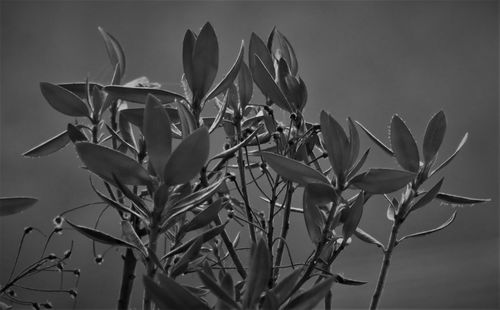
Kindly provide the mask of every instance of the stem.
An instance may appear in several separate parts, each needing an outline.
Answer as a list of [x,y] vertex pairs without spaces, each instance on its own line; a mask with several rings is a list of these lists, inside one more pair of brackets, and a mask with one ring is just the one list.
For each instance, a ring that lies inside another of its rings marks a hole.
[[326,295],[324,301],[325,299],[325,310],[331,310],[332,308],[332,292],[333,291],[329,290]]
[[118,302],[118,310],[125,310],[129,308],[130,297],[132,290],[134,282],[135,276],[135,271],[137,259],[130,248],[128,248],[124,257],[124,263],[122,273],[122,279],[119,299]]
[[377,282],[376,288],[373,294],[370,305],[371,310],[377,309],[378,304],[383,290],[385,281],[388,271],[390,265],[390,261],[392,256],[393,250],[397,242],[397,234],[400,226],[402,222],[396,220],[393,225],[388,243],[384,256],[379,276]]
[[[286,201],[284,207],[284,212],[282,224],[282,228],[279,242],[276,254],[275,266],[280,266],[283,254],[285,243],[286,238],[288,233],[290,224],[289,219],[291,212],[291,205],[293,193],[294,189],[290,181],[287,185],[288,186],[286,196]],[[279,275],[279,269],[275,269],[274,274],[276,280]]]

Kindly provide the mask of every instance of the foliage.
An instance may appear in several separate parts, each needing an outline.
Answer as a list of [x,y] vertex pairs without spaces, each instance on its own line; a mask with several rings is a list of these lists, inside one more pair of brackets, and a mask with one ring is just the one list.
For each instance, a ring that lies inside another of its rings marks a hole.
[[[42,95],[55,110],[74,119],[63,132],[26,152],[27,157],[46,156],[71,143],[90,174],[91,186],[104,205],[112,207],[121,220],[122,236],[115,236],[98,227],[86,227],[66,219],[68,227],[96,242],[123,248],[125,260],[118,309],[128,309],[136,262],[144,264],[147,272],[142,278],[145,288],[143,307],[167,309],[310,309],[325,299],[325,308],[331,308],[331,284],[360,285],[366,283],[331,273],[334,261],[352,241],[351,236],[380,248],[385,258],[371,307],[377,306],[390,258],[395,247],[403,241],[437,232],[451,224],[456,214],[437,228],[397,238],[398,230],[412,212],[425,207],[437,199],[454,204],[474,204],[488,201],[440,192],[444,178],[424,192],[420,189],[429,178],[450,163],[466,142],[467,133],[455,152],[440,165],[436,165],[438,152],[445,136],[446,120],[443,110],[434,115],[427,126],[421,151],[401,117],[394,115],[390,124],[390,147],[386,145],[359,122],[347,118],[347,131],[329,112],[321,111],[318,124],[305,120],[303,112],[307,104],[307,86],[300,76],[296,54],[288,39],[275,28],[265,42],[253,32],[248,48],[248,62],[244,58],[243,41],[234,63],[221,80],[215,83],[219,69],[219,49],[217,35],[209,22],[197,33],[187,30],[183,42],[183,95],[163,88],[143,77],[123,84],[126,68],[125,54],[116,38],[99,28],[115,73],[108,86],[88,81],[68,84],[40,83]],[[387,217],[392,223],[392,233],[386,245],[358,226],[365,206],[373,195],[384,195],[389,202]],[[287,266],[284,261],[291,212],[303,214],[306,229],[314,249],[307,261]],[[384,152],[395,158],[400,168],[363,168],[369,151],[362,154],[358,126]],[[30,198],[3,198],[0,215],[10,215],[28,207],[35,201]],[[210,137],[220,127],[228,140],[223,151],[210,156]],[[235,225],[247,226],[250,245],[238,248],[240,235],[230,238],[227,227]],[[183,276],[192,273],[198,274],[200,286],[183,285]],[[292,208],[292,196],[303,191],[303,208]],[[257,206],[251,202],[249,190],[260,192],[264,202]],[[209,105],[218,108],[216,115],[206,117]],[[164,239],[169,250],[162,253],[157,245]],[[276,110],[284,111],[290,119],[279,120]],[[255,95],[254,83],[263,95],[262,101]],[[216,304],[208,303],[207,293],[213,295]],[[328,158],[326,169],[322,166]]]

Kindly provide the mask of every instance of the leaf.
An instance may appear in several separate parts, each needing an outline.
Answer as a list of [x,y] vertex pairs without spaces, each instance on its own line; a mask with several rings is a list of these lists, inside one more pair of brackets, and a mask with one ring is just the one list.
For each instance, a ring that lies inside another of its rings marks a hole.
[[335,276],[334,274],[335,280],[335,282],[340,284],[352,286],[356,286],[363,285],[367,283],[366,281],[362,281],[350,279],[338,274],[336,274]]
[[474,198],[456,195],[439,192],[436,196],[436,198],[447,203],[462,205],[467,204],[474,204],[488,202],[492,200],[490,199]]
[[414,211],[418,209],[423,207],[429,203],[435,198],[439,191],[441,187],[444,180],[444,178],[441,178],[439,182],[436,184],[427,192],[411,207],[410,211]]
[[182,232],[187,232],[201,228],[209,224],[217,218],[218,214],[221,210],[224,205],[222,203],[222,199],[217,199],[204,210],[199,213],[190,221],[186,224],[181,227]]
[[437,168],[430,173],[429,176],[431,176],[445,167],[451,162],[460,151],[467,141],[468,137],[468,133],[466,133],[460,142],[457,148],[453,154],[449,157]]
[[348,117],[349,135],[349,144],[350,148],[349,157],[349,162],[348,166],[350,170],[351,169],[356,161],[357,158],[359,154],[360,144],[359,134],[353,121],[350,117]]
[[223,119],[224,115],[226,114],[226,110],[228,105],[228,96],[229,90],[228,90],[222,101],[222,105],[219,110],[213,123],[211,124],[209,129],[209,133],[212,133],[220,124]]
[[115,246],[121,246],[133,248],[137,248],[134,245],[126,241],[110,235],[98,230],[88,227],[74,224],[68,220],[65,221],[78,232],[90,239],[97,242],[104,244]]
[[256,136],[261,128],[261,126],[260,126],[255,130],[247,137],[242,141],[236,145],[216,155],[209,160],[213,160],[219,158],[229,158],[233,156],[239,149],[244,147],[250,144],[255,136]]
[[157,306],[161,309],[210,309],[206,304],[174,280],[162,274],[159,274],[160,281],[160,285],[154,282],[154,280],[149,277],[145,276],[143,278],[145,289],[150,293],[153,300]]
[[272,265],[269,250],[264,239],[260,238],[257,242],[252,244],[250,267],[247,279],[246,280],[246,287],[243,299],[243,308],[248,309],[253,309],[258,302],[261,294],[267,286],[269,278],[271,275],[271,271]]
[[245,62],[242,62],[241,64],[237,82],[238,88],[238,92],[241,109],[245,109],[251,99],[253,95],[253,82],[251,74],[249,69]]
[[360,240],[370,244],[373,244],[382,249],[385,249],[384,245],[374,237],[365,231],[358,227],[357,227],[353,234]]
[[171,123],[168,115],[157,99],[149,94],[146,104],[145,110],[144,112],[143,133],[146,143],[147,150],[150,162],[152,165],[158,176],[162,178],[165,166],[170,156],[172,148],[172,142]]
[[124,237],[126,241],[134,245],[144,256],[144,257],[148,257],[148,250],[137,234],[130,221],[126,220],[122,220],[121,222],[122,232]]
[[191,30],[187,30],[184,37],[183,44],[183,62],[184,76],[187,82],[190,89],[193,90],[193,55],[194,49],[196,42],[196,36]]
[[370,149],[367,149],[363,155],[358,161],[356,164],[354,164],[347,174],[346,179],[349,179],[359,171],[364,164],[370,151]]
[[355,200],[349,208],[344,210],[344,212],[346,215],[346,219],[343,225],[343,235],[345,240],[351,237],[353,233],[355,233],[357,227],[361,219],[363,212],[363,208],[365,200],[363,191],[361,191]]
[[356,122],[362,129],[373,142],[377,145],[385,152],[389,155],[392,156],[394,156],[394,152],[382,142],[373,134],[365,127],[359,122],[357,120]]
[[373,168],[366,172],[355,176],[349,183],[367,192],[374,194],[384,194],[396,191],[408,184],[415,176],[415,174],[410,172],[383,168]]
[[262,157],[280,176],[289,181],[296,182],[300,184],[298,185],[304,186],[309,183],[323,183],[330,184],[329,180],[321,173],[314,169],[298,161],[276,154],[268,152],[262,152]]
[[427,126],[423,142],[423,147],[424,163],[427,165],[433,162],[443,141],[446,130],[446,118],[444,112],[440,111],[433,116],[429,122]]
[[193,101],[202,99],[208,92],[216,76],[218,68],[219,56],[219,49],[216,34],[211,24],[207,22],[201,30],[196,40],[193,52],[192,61],[192,81]]
[[163,103],[170,103],[176,100],[182,100],[187,101],[182,95],[172,92],[164,90],[151,88],[139,87],[113,86],[107,86],[103,88],[109,95],[114,97],[114,98],[137,103],[145,104],[147,100],[147,96],[150,94],[159,99]]
[[277,300],[279,305],[283,304],[290,296],[303,273],[302,268],[295,270],[280,281],[275,287],[270,290],[275,296]]
[[50,83],[46,82],[41,82],[40,87],[42,94],[46,101],[56,110],[61,113],[69,116],[78,117],[82,117],[89,116],[89,111],[84,101],[76,95],[64,88],[55,84]]
[[112,138],[114,138],[120,142],[121,144],[118,149],[124,153],[126,153],[126,149],[122,151],[122,148],[126,148],[125,147],[135,154],[138,154],[138,151],[135,146],[132,145],[125,141],[123,137],[122,137],[107,124],[105,124],[106,128],[111,135]]
[[[272,35],[272,43],[278,42],[278,47],[273,48],[279,55],[285,59],[287,64],[290,68],[291,73],[296,76],[298,72],[298,63],[295,54],[294,50],[288,39],[279,31],[275,28]],[[277,49],[281,50],[278,53]],[[276,44],[272,44],[273,46]]]
[[87,137],[74,125],[72,124],[68,124],[67,127],[67,133],[71,141],[74,143],[76,142],[87,141]]
[[22,154],[23,156],[28,157],[40,157],[49,155],[56,152],[64,147],[71,141],[67,131],[65,131],[45,141],[29,150]]
[[274,81],[275,73],[273,60],[269,50],[266,45],[261,38],[252,32],[249,45],[249,60],[248,58],[250,70],[253,75],[256,70],[256,60],[255,56],[258,56],[264,65],[264,66],[271,74]]
[[172,256],[183,252],[187,250],[191,245],[199,240],[202,240],[199,242],[203,243],[207,242],[214,238],[222,232],[227,224],[227,222],[220,225],[214,227],[208,230],[199,236],[193,238],[181,245],[176,247],[169,252],[160,259],[162,260],[166,259]]
[[392,149],[397,160],[400,166],[406,170],[413,172],[418,172],[420,162],[418,148],[414,139],[410,131],[400,117],[394,114],[391,121],[391,125],[390,136]]
[[[71,83],[62,83],[56,84],[59,86],[64,88],[74,94],[83,99],[85,99],[86,95],[86,91],[87,83],[85,82],[75,82]],[[89,82],[88,84],[91,89],[94,89],[101,90],[103,86],[102,85],[97,83]]]
[[259,57],[260,56],[255,55],[256,58],[254,71],[252,72],[254,81],[262,92],[264,96],[268,98],[279,107],[283,110],[291,113],[293,111],[290,105],[285,96],[280,89],[273,79],[272,75],[265,66],[263,62]]
[[343,179],[344,172],[349,169],[350,153],[350,148],[348,139],[341,125],[330,115],[326,111],[321,111],[320,118],[321,132],[323,136],[325,147],[328,153],[328,157],[334,172],[337,177]]
[[120,112],[118,115],[118,127],[120,131],[120,134],[122,138],[121,140],[125,141],[126,143],[119,146],[118,149],[121,152],[125,153],[127,149],[130,145],[133,149],[137,149],[136,145],[135,137],[134,135],[132,126]]
[[121,46],[117,40],[110,34],[105,31],[102,27],[97,27],[100,33],[104,40],[107,52],[112,65],[114,67],[118,66],[120,75],[122,78],[125,73],[126,65],[126,61],[124,52]]
[[171,271],[170,276],[174,278],[175,278],[185,272],[187,268],[189,263],[192,261],[199,255],[201,247],[203,243],[203,239],[197,238],[189,247],[187,250],[172,268]]
[[428,230],[408,235],[403,237],[397,241],[399,243],[404,240],[406,239],[418,237],[422,237],[436,232],[442,230],[448,226],[454,221],[456,217],[457,211],[455,211],[449,219],[441,225],[433,229]]
[[176,102],[176,104],[180,120],[181,125],[182,137],[185,138],[193,132],[197,127],[196,122],[197,124],[197,120],[195,120],[194,116],[188,108],[181,102]]
[[198,271],[198,275],[203,284],[221,301],[225,303],[233,309],[241,309],[241,308],[226,291],[217,284],[213,279],[213,278],[200,271]]
[[336,200],[337,196],[332,186],[322,183],[310,183],[305,186],[303,197],[303,210],[306,227],[310,238],[313,243],[318,244],[321,240],[325,224],[325,219],[319,208],[319,205],[327,205]]
[[240,68],[242,63],[244,51],[244,43],[242,40],[239,52],[237,58],[235,62],[232,66],[230,70],[219,83],[207,96],[207,101],[215,97],[226,90],[231,85],[232,85],[237,76],[240,71]]
[[29,197],[0,197],[0,216],[6,216],[11,215],[22,212],[27,209],[34,205],[38,200],[37,198]]
[[321,282],[310,289],[298,295],[290,301],[284,309],[303,310],[313,309],[326,295],[329,291],[331,286],[335,281],[335,277],[330,277]]
[[76,144],[76,149],[79,156],[88,169],[110,183],[114,184],[113,175],[115,175],[124,185],[146,185],[150,183],[151,179],[147,171],[137,162],[131,158],[119,152],[106,147],[86,142],[80,142]]
[[114,175],[113,174],[113,179],[114,183],[117,187],[124,195],[126,197],[139,209],[145,214],[149,214],[149,211],[146,206],[142,199],[139,196],[135,194],[125,185]]
[[391,221],[394,222],[395,220],[395,218],[398,202],[396,198],[393,198],[392,201],[386,196],[387,200],[389,201],[389,205],[387,209],[386,217]]
[[205,127],[201,127],[185,138],[173,152],[168,160],[165,167],[164,174],[166,184],[171,185],[183,184],[189,181],[195,177],[203,167],[208,158],[210,145],[208,129]]

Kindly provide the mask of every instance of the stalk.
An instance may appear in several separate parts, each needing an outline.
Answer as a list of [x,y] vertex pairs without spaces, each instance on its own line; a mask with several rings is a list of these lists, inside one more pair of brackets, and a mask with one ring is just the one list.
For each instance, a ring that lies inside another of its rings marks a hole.
[[[284,207],[284,211],[282,223],[281,236],[278,246],[276,254],[275,266],[280,266],[284,250],[285,245],[285,241],[288,233],[290,224],[289,220],[291,212],[291,205],[293,193],[294,189],[290,181],[287,185],[286,201]],[[277,279],[279,275],[279,268],[275,268],[275,278]]]
[[118,303],[118,310],[125,310],[129,308],[130,296],[132,291],[133,285],[135,278],[135,271],[137,260],[131,249],[127,249],[124,258],[124,262],[122,274],[122,279],[120,293]]

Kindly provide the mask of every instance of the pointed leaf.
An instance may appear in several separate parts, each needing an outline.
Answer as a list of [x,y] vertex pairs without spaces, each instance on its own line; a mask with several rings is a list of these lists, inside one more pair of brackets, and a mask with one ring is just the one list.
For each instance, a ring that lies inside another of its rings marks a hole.
[[423,149],[424,161],[426,165],[433,162],[443,141],[446,130],[446,118],[444,112],[440,111],[433,116],[429,122],[427,126],[423,142]]
[[275,28],[273,29],[272,38],[270,36],[272,49],[275,53],[275,57],[280,56],[284,58],[290,68],[291,73],[296,76],[298,72],[298,63],[292,46],[287,38],[279,31]]
[[202,127],[194,132],[183,140],[171,155],[165,167],[164,176],[168,185],[174,185],[186,183],[196,176],[205,164],[208,158],[210,145],[208,129],[206,127]]
[[310,238],[313,243],[317,244],[320,242],[325,225],[325,219],[319,208],[320,204],[322,206],[327,205],[336,200],[336,194],[332,186],[322,183],[310,183],[305,186],[303,197],[303,210],[306,227]]
[[232,66],[230,70],[219,83],[207,96],[207,101],[215,97],[226,90],[230,85],[232,85],[238,74],[242,63],[244,51],[244,43],[242,40],[239,52],[237,58],[235,62]]
[[423,207],[429,203],[435,198],[439,191],[441,187],[444,180],[444,178],[441,178],[439,182],[436,184],[427,192],[411,207],[411,211],[414,211],[418,209]]
[[365,231],[358,227],[357,227],[353,234],[360,240],[370,244],[373,244],[382,249],[384,249],[384,245],[374,237]]
[[328,157],[334,172],[337,177],[343,176],[344,172],[349,169],[350,153],[350,149],[349,142],[345,133],[345,132],[339,123],[330,115],[323,110],[320,115],[321,132],[323,136],[325,147],[328,153]]
[[326,295],[329,291],[331,286],[335,281],[335,277],[331,277],[327,279],[314,286],[310,289],[298,295],[290,301],[284,309],[286,310],[290,309],[297,310],[304,310],[313,309]]
[[365,200],[364,197],[364,192],[362,191],[357,197],[350,207],[344,211],[347,217],[343,225],[343,235],[345,240],[351,237],[353,233],[355,233],[357,227],[361,219],[363,212],[363,208]]
[[364,126],[359,122],[357,120],[356,122],[362,129],[373,142],[377,145],[385,152],[389,155],[392,156],[394,156],[394,152],[387,146],[382,142],[373,134]]
[[213,278],[209,276],[204,273],[199,271],[198,274],[199,277],[205,286],[221,301],[225,303],[233,309],[241,309],[241,308],[226,291],[219,286],[213,279]]
[[[86,95],[85,93],[86,91],[87,83],[83,82],[75,82],[73,83],[62,83],[56,84],[59,86],[64,88],[74,94],[83,99],[85,99]],[[97,83],[90,82],[88,83],[90,88],[100,90],[104,87],[102,85]]]
[[431,176],[445,167],[457,156],[460,151],[467,141],[468,137],[468,133],[466,133],[460,142],[457,148],[453,154],[449,157],[437,168],[428,175]]
[[262,156],[267,163],[282,177],[286,180],[299,183],[299,185],[304,186],[309,183],[323,183],[330,184],[329,180],[321,173],[314,169],[298,161],[276,154],[268,152],[262,152]]
[[163,103],[170,103],[176,100],[186,100],[182,95],[172,92],[164,90],[151,88],[139,87],[113,86],[107,86],[103,88],[108,94],[114,98],[137,103],[141,104],[145,104],[147,100],[147,96],[150,94],[159,99]]
[[272,267],[270,255],[265,240],[262,238],[252,245],[250,268],[246,282],[245,294],[243,300],[243,307],[246,309],[253,309],[258,302],[261,294],[265,289],[271,275],[271,267]]
[[299,280],[303,273],[303,269],[296,269],[291,273],[281,280],[271,291],[275,296],[277,300],[279,305],[283,304],[291,295],[295,286]]
[[104,28],[98,27],[100,33],[104,40],[107,52],[112,65],[114,67],[118,66],[119,68],[120,76],[124,76],[126,67],[126,62],[125,55],[121,46],[117,40],[110,34],[104,31]]
[[228,90],[222,101],[222,106],[220,107],[218,112],[214,121],[210,126],[209,131],[209,133],[211,133],[219,126],[225,115],[228,104],[228,96],[229,90]]
[[356,286],[363,285],[367,283],[366,281],[362,281],[350,279],[345,277],[338,274],[334,275],[335,278],[335,282],[340,284],[352,286]]
[[400,166],[405,169],[412,172],[417,172],[419,169],[419,161],[420,163],[418,148],[414,139],[410,131],[407,127],[402,119],[398,115],[393,115],[391,122],[391,128],[390,133],[391,145],[395,156]]
[[351,180],[349,183],[367,192],[374,194],[384,194],[396,191],[402,188],[410,182],[415,176],[415,174],[410,172],[405,171],[381,168],[375,168],[358,175]]
[[172,142],[171,123],[167,113],[156,98],[150,95],[147,100],[144,114],[143,133],[146,143],[148,155],[151,163],[158,176],[162,178],[165,166],[170,156],[172,147]]
[[182,137],[185,138],[191,134],[197,128],[196,124],[197,122],[194,117],[190,110],[186,107],[184,103],[180,102],[176,102],[176,105],[180,120],[181,125]]
[[184,37],[183,44],[183,63],[184,75],[190,89],[193,90],[193,55],[194,49],[196,42],[196,36],[191,30],[187,30]]
[[350,147],[349,158],[349,170],[354,164],[359,154],[360,144],[359,134],[354,123],[350,117],[348,117],[349,133],[349,143]]
[[46,82],[41,82],[40,87],[42,94],[46,100],[53,108],[61,113],[69,116],[78,117],[82,117],[89,116],[89,111],[84,101],[76,95],[64,88],[55,84],[50,83]]
[[119,152],[106,147],[86,142],[80,142],[76,144],[76,149],[79,156],[88,169],[107,181],[114,184],[113,175],[115,175],[123,184],[130,185],[146,185],[150,183],[151,179],[147,171],[137,162],[131,158]]
[[272,57],[269,50],[266,45],[259,36],[252,32],[249,46],[249,56],[248,58],[250,70],[252,73],[252,75],[255,74],[256,68],[256,60],[255,56],[258,56],[264,65],[268,72],[270,72],[274,81],[275,74],[274,65]]
[[474,198],[456,195],[449,194],[440,192],[436,196],[436,198],[447,203],[462,205],[469,204],[474,204],[488,202],[492,200],[490,199]]
[[181,257],[173,267],[172,267],[170,276],[174,278],[175,278],[185,272],[187,268],[189,263],[192,261],[199,255],[201,247],[203,243],[202,239],[198,238],[191,244],[187,250]]
[[68,124],[67,127],[67,132],[70,139],[74,144],[76,142],[87,141],[87,137],[74,125],[72,124]]
[[192,88],[194,97],[201,100],[208,92],[216,76],[218,68],[219,55],[219,49],[216,35],[214,30],[210,23],[206,23],[201,30],[196,40],[193,52],[192,61],[192,74],[193,86]]
[[238,82],[237,80],[239,98],[241,109],[245,109],[251,99],[253,95],[253,82],[251,74],[249,69],[245,62],[241,62],[240,71],[238,75]]
[[22,212],[27,209],[34,205],[38,200],[37,198],[29,197],[0,197],[0,216],[6,216],[11,215]]
[[88,227],[74,224],[68,220],[65,221],[77,231],[88,238],[94,241],[104,244],[115,246],[121,246],[133,248],[137,248],[134,245],[126,241],[110,235],[101,231]]
[[126,220],[122,220],[121,222],[122,232],[124,237],[126,241],[132,244],[146,257],[148,257],[148,250],[137,234],[130,221]]
[[187,232],[201,228],[209,224],[217,218],[218,214],[221,210],[224,205],[222,203],[222,199],[218,199],[209,206],[204,210],[198,214],[190,221],[186,224],[181,227],[182,232]]
[[64,131],[57,135],[25,152],[25,153],[21,154],[26,157],[40,157],[49,155],[56,152],[64,147],[71,141],[67,131]]
[[441,225],[433,229],[423,231],[405,236],[398,240],[398,243],[406,239],[418,237],[422,237],[439,231],[442,230],[448,226],[454,221],[456,217],[457,211],[455,211],[449,219]]
[[253,73],[253,78],[255,82],[264,95],[264,96],[268,98],[279,107],[283,110],[291,113],[293,111],[287,99],[273,79],[272,75],[265,66],[263,62],[259,57],[260,56],[255,55],[255,67]]
[[367,149],[363,155],[353,167],[349,171],[346,177],[346,179],[349,179],[354,175],[361,169],[365,162],[370,151],[370,149]]

